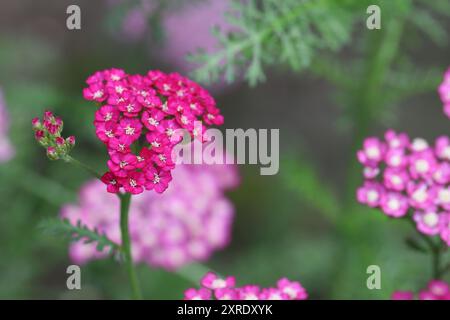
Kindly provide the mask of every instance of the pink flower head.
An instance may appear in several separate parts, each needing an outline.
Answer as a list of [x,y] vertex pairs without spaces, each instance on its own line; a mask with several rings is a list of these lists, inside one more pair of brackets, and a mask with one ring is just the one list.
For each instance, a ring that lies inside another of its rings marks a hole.
[[409,175],[403,170],[394,169],[390,168],[386,168],[384,172],[384,185],[389,189],[391,189],[397,191],[401,191],[405,190],[407,185],[409,181]]
[[[107,189],[111,192],[126,192],[139,193],[146,189],[161,193],[166,190],[171,179],[171,172],[175,166],[172,156],[174,146],[182,140],[182,135],[177,133],[179,128],[185,129],[195,139],[199,134],[194,124],[198,121],[204,120],[206,124],[217,125],[223,123],[223,118],[213,99],[207,91],[194,82],[176,73],[166,74],[160,71],[150,71],[145,75],[129,75],[123,70],[114,68],[97,72],[87,78],[86,82],[88,86],[83,92],[85,99],[98,102],[100,105],[95,114],[94,124],[97,137],[106,145],[110,158],[107,163],[110,171],[106,178]],[[48,125],[48,131],[59,132],[61,125],[44,120],[44,126]]]
[[212,295],[212,293],[210,290],[203,288],[197,290],[192,288],[185,291],[185,295],[184,299],[187,300],[210,300]]
[[239,300],[259,300],[259,299],[261,292],[260,293],[261,290],[259,286],[253,285],[247,285],[238,289],[239,295]]
[[387,192],[382,197],[380,205],[383,212],[387,215],[392,217],[397,218],[404,216],[407,212],[409,208],[408,201],[406,197],[399,193],[393,192]]
[[384,194],[384,189],[380,183],[374,182],[366,181],[363,186],[358,189],[357,194],[357,199],[360,203],[368,205],[370,207],[378,207],[380,204]]
[[210,272],[208,272],[201,280],[201,285],[206,288],[214,290],[216,289],[233,288],[235,285],[235,278],[233,277],[228,277],[224,279],[221,278],[214,273]]
[[172,179],[170,172],[162,170],[159,171],[153,167],[147,167],[145,173],[146,181],[145,188],[148,190],[154,190],[158,193],[160,193],[164,192],[167,188],[169,184],[169,183]]
[[[246,285],[242,287],[236,287],[235,281],[235,277],[227,277],[223,279],[219,277],[214,273],[209,272],[200,280],[201,289],[190,289],[186,291],[185,298],[187,297],[186,293],[189,292],[189,297],[198,297],[200,290],[208,290],[206,291],[202,291],[204,297],[208,297],[208,299],[227,300],[304,300],[308,298],[308,295],[306,291],[299,282],[291,281],[286,278],[280,279],[277,284],[277,288],[261,288],[255,285]],[[210,293],[215,293],[212,295],[208,294]]]
[[425,179],[431,177],[436,169],[437,164],[436,159],[431,149],[427,149],[427,150],[415,153],[410,156],[410,166],[409,168],[411,175],[414,179],[421,178]]
[[439,159],[450,161],[450,139],[446,136],[442,136],[436,139],[435,147],[435,151],[436,155]]
[[286,278],[283,278],[278,281],[277,285],[279,290],[283,293],[287,295],[290,299],[295,300],[303,300],[307,299],[308,295],[306,291],[301,285],[300,283],[295,281],[291,281]]
[[450,138],[443,136],[437,138],[434,146],[429,144],[426,140],[420,138],[410,139],[405,133],[397,133],[389,129],[385,134],[385,141],[381,141],[376,138],[369,138],[365,140],[363,150],[358,151],[358,159],[364,166],[364,183],[357,191],[357,201],[373,208],[378,208],[389,216],[397,218],[406,216],[409,209],[413,209],[407,219],[413,219],[419,232],[429,236],[434,236],[439,234],[444,242],[449,246],[448,235],[448,228],[444,227],[447,215],[450,210]]
[[385,153],[386,147],[384,143],[377,138],[371,137],[372,138],[367,138],[364,142],[362,150],[358,151],[357,155],[359,160],[363,165],[372,167],[377,166],[379,162],[383,159]]
[[417,229],[421,232],[425,234],[433,236],[434,235],[439,234],[440,228],[440,215],[435,209],[431,208],[424,211],[418,211],[414,213],[414,219],[417,225]]
[[433,280],[429,282],[428,287],[429,292],[435,296],[436,298],[444,300],[450,300],[450,286],[446,282],[439,280]]
[[396,133],[393,129],[392,131],[391,129],[386,131],[385,135],[385,139],[389,147],[389,149],[403,149],[408,147],[410,143],[410,140],[407,134],[403,133]]
[[417,209],[425,209],[429,207],[434,205],[435,199],[435,190],[429,187],[429,185],[423,182],[417,183],[412,182],[408,185],[407,192],[411,206]]
[[[450,300],[450,289],[449,284],[441,280],[431,280],[426,288],[421,290],[418,294],[418,300]],[[392,300],[414,300],[414,293],[409,291],[396,291],[392,296]]]
[[214,290],[214,295],[217,300],[238,300],[239,294],[238,290],[237,290],[233,288],[220,288]]

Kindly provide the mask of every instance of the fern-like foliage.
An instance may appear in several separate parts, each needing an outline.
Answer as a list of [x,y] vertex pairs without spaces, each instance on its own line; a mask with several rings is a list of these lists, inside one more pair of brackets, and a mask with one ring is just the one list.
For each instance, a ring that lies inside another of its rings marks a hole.
[[85,243],[97,243],[96,249],[99,251],[109,250],[109,253],[119,252],[121,249],[119,245],[111,240],[101,233],[96,229],[90,229],[79,220],[76,225],[71,224],[68,220],[64,219],[59,219],[56,218],[52,219],[47,219],[42,221],[39,226],[44,232],[50,235],[68,237],[72,241],[82,241]]
[[228,21],[233,27],[233,31],[226,33],[217,29],[213,31],[223,48],[215,53],[199,52],[189,58],[200,66],[192,74],[198,81],[207,83],[216,81],[222,74],[229,83],[235,79],[237,73],[243,72],[244,76],[252,86],[265,79],[264,69],[265,65],[280,64],[285,64],[294,70],[301,70],[309,65],[319,50],[324,49],[335,51],[339,49],[350,40],[351,33],[354,22],[363,17],[368,2],[364,0],[354,1],[343,0],[339,1],[333,0],[250,0],[246,1],[232,0],[232,9],[227,16]]
[[395,20],[408,10],[408,22],[417,29],[423,32],[438,44],[446,43],[447,32],[441,22],[435,18],[436,14],[450,15],[450,2],[446,0],[403,0],[399,1],[385,0],[237,0],[232,0],[231,10],[226,16],[232,28],[230,32],[224,32],[218,29],[212,31],[221,44],[221,49],[210,54],[200,50],[187,58],[198,66],[193,73],[193,77],[200,82],[211,83],[223,78],[228,82],[232,82],[238,77],[243,76],[252,86],[264,80],[266,67],[272,65],[283,65],[295,71],[305,69],[320,59],[323,52],[335,52],[351,42],[357,24],[362,28],[360,33],[375,32],[367,30],[364,22],[367,17],[366,8],[372,4],[379,4],[382,10],[382,24],[385,16]]

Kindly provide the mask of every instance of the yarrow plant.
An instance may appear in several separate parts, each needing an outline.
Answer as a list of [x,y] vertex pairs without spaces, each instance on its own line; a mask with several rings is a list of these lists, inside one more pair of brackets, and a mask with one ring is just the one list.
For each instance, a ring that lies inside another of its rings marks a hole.
[[[224,195],[225,190],[236,187],[239,181],[235,167],[230,165],[178,165],[173,172],[173,181],[166,191],[161,195],[149,192],[136,196],[130,206],[130,232],[133,261],[137,263],[145,263],[153,267],[161,267],[169,270],[173,270],[191,262],[204,261],[216,250],[224,247],[229,243],[234,210],[233,205]],[[80,189],[78,205],[67,204],[61,209],[61,217],[68,220],[74,225],[80,222],[91,229],[96,229],[113,242],[121,244],[119,217],[110,213],[118,211],[120,204],[118,198],[106,192],[100,181],[94,180],[87,183]],[[93,259],[105,258],[109,253],[106,247],[98,252],[95,243],[85,243],[83,238],[70,245],[70,256],[75,263],[83,264]]]
[[255,285],[247,285],[240,287],[236,286],[235,277],[230,276],[225,278],[220,277],[214,273],[209,272],[200,280],[200,289],[192,288],[185,291],[184,298],[186,300],[305,300],[309,297],[306,291],[299,282],[291,281],[287,278],[283,278],[278,281],[276,287],[265,288]]
[[409,217],[414,220],[418,231],[428,236],[440,235],[443,242],[450,247],[450,139],[444,135],[437,139],[434,146],[430,146],[425,140],[419,138],[412,140],[404,133],[397,134],[394,130],[388,130],[385,134],[385,139],[381,140],[375,137],[367,138],[364,142],[363,149],[358,152],[358,159],[364,167],[365,183],[357,190],[357,198],[360,203],[376,208],[380,208],[383,213],[394,218],[408,216],[408,212],[413,213]]
[[[450,243],[450,139],[445,136],[437,138],[434,145],[430,145],[422,138],[411,139],[407,134],[389,130],[385,133],[384,140],[374,137],[367,138],[363,144],[363,148],[357,152],[358,161],[364,166],[363,174],[365,179],[363,184],[357,191],[357,200],[361,203],[373,208],[378,208],[386,215],[392,218],[404,218],[411,222],[430,248],[433,258],[433,276],[439,279],[446,269],[441,266],[440,256]],[[439,236],[441,241],[433,241],[432,236]],[[416,247],[420,245],[416,243],[409,243]]]
[[[450,138],[446,136],[441,136],[436,139],[434,145],[430,145],[427,141],[421,138],[412,139],[405,133],[398,133],[393,130],[387,130],[382,140],[376,137],[370,137],[364,140],[362,149],[357,152],[358,161],[364,166],[363,174],[365,180],[363,184],[357,191],[357,200],[362,204],[379,209],[386,215],[392,218],[402,218],[412,224],[425,243],[427,247],[413,238],[407,239],[407,244],[414,249],[431,254],[432,260],[433,280],[429,284],[428,289],[419,293],[419,300],[436,299],[442,299],[446,300],[450,298],[448,284],[440,280],[450,269],[450,264],[443,265],[442,255],[447,252],[450,245]],[[443,110],[449,116],[450,98],[450,69],[445,73],[444,80],[438,90],[445,105]],[[393,299],[413,299],[413,293],[399,291],[393,294]]]
[[182,137],[176,130],[183,129],[190,133],[193,138],[204,140],[203,127],[196,130],[195,121],[203,121],[208,125],[219,125],[223,124],[223,118],[213,99],[207,91],[194,82],[176,73],[166,74],[160,71],[149,71],[146,76],[126,74],[122,69],[112,69],[98,72],[87,78],[88,87],[82,91],[85,99],[97,102],[100,106],[95,115],[95,124],[97,137],[106,145],[110,158],[107,164],[109,171],[103,175],[102,180],[107,186],[108,192],[117,193],[121,190],[133,194],[139,194],[145,190],[154,190],[159,193],[164,192],[172,178],[170,172],[175,167],[172,151],[173,147],[181,141]]
[[[433,280],[428,283],[426,288],[422,290],[416,295],[419,300],[450,300],[450,288],[449,284],[444,281],[438,280]],[[414,300],[416,296],[414,292],[410,291],[397,291],[392,294],[392,300]]]
[[[106,190],[117,195],[119,199],[120,246],[118,250],[126,265],[134,298],[138,299],[142,297],[134,267],[129,226],[129,214],[131,195],[140,194],[147,190],[153,190],[160,194],[167,189],[172,178],[171,171],[176,167],[171,151],[182,139],[186,133],[198,141],[205,142],[203,127],[222,124],[224,119],[211,96],[207,91],[194,82],[176,73],[166,74],[160,71],[150,71],[145,75],[129,75],[123,70],[115,68],[96,72],[86,80],[87,86],[83,91],[84,99],[98,103],[98,108],[95,113],[94,122],[97,137],[105,144],[110,158],[107,163],[109,171],[102,175],[69,155],[75,143],[75,137],[62,138],[63,121],[48,111],[44,114],[43,120],[36,118],[31,121],[36,139],[47,151],[48,157],[52,160],[62,159],[89,171],[106,185]],[[93,237],[88,241],[97,241],[99,250],[106,245],[117,246],[102,234],[86,229],[79,220],[76,227],[64,225],[62,228],[79,240],[84,235]],[[193,124],[200,122],[200,128]]]

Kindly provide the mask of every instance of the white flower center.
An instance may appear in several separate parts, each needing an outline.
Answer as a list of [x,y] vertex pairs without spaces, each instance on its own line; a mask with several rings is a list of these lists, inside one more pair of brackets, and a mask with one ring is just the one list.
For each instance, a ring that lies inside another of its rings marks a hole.
[[374,202],[378,200],[379,198],[379,193],[375,190],[371,190],[367,192],[367,198],[368,202]]
[[425,189],[418,189],[418,190],[414,192],[412,196],[414,200],[421,203],[421,202],[425,202],[427,199],[428,194],[427,193]]
[[148,123],[153,126],[157,126],[159,123],[157,120],[151,117],[148,119]]
[[395,155],[390,158],[390,164],[393,166],[399,166],[401,163],[401,157],[399,155]]
[[402,183],[402,179],[397,175],[395,175],[391,177],[391,180],[394,185],[400,185]]
[[133,179],[131,179],[130,178],[129,183],[131,187],[136,187],[137,186],[137,182]]
[[94,99],[99,98],[101,98],[103,95],[103,91],[99,90],[95,92],[94,91],[93,97]]
[[221,288],[225,288],[226,287],[226,283],[225,280],[221,279],[215,279],[212,283],[212,288],[217,289]]
[[437,225],[439,221],[438,216],[435,212],[427,212],[429,213],[425,213],[423,217],[423,221],[427,226],[432,227],[436,226]]
[[426,149],[427,147],[428,149],[428,142],[427,144],[426,140],[419,138],[415,138],[412,144],[412,149],[413,149],[417,151],[421,151]]
[[441,189],[438,194],[438,197],[441,203],[450,203],[450,189]]
[[400,203],[398,199],[393,198],[388,201],[388,205],[389,209],[394,210],[398,210],[400,207]]
[[420,159],[416,161],[415,166],[416,170],[420,173],[426,173],[429,169],[429,165],[427,161],[423,159]]
[[105,121],[110,121],[112,119],[113,115],[111,112],[108,112],[105,116],[105,118],[104,116]]
[[134,111],[134,106],[131,104],[130,104],[126,107],[127,111],[128,112],[130,113]]
[[375,159],[379,157],[380,153],[380,152],[379,148],[375,147],[370,147],[366,149],[366,154],[369,159]]
[[448,146],[445,148],[444,149],[442,153],[442,157],[446,159],[450,160],[450,146]]
[[125,133],[128,135],[133,135],[135,132],[135,128],[134,128],[129,125],[125,128]]
[[119,163],[119,167],[122,169],[129,164],[127,163],[129,162],[123,161],[122,161]]

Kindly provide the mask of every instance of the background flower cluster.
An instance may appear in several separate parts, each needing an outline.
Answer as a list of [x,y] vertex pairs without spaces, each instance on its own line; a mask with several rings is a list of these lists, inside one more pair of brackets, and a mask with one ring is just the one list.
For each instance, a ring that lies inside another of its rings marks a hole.
[[185,291],[185,300],[210,300],[214,299],[219,300],[304,300],[308,298],[308,295],[306,291],[299,282],[291,281],[287,278],[283,278],[278,281],[276,287],[263,288],[257,285],[246,285],[238,288],[236,285],[235,277],[230,276],[223,279],[214,273],[209,272],[200,280],[201,288],[199,289],[191,288]]
[[[231,239],[231,231],[234,214],[234,205],[225,197],[224,192],[238,185],[239,179],[236,167],[231,165],[178,165],[173,171],[173,181],[163,194],[147,192],[133,197],[130,210],[130,230],[133,259],[136,263],[145,263],[154,267],[160,267],[171,270],[192,262],[206,261],[214,251],[225,247]],[[68,204],[63,207],[60,216],[75,225],[80,221],[84,225],[103,234],[116,243],[121,243],[119,218],[119,198],[106,192],[101,182],[95,180],[85,184],[80,191],[78,205]],[[82,239],[70,245],[70,257],[76,264],[83,264],[91,260],[109,256],[106,247],[103,252],[96,251],[96,243],[85,243]]]
[[370,207],[379,208],[388,216],[398,218],[407,215],[410,208],[417,228],[421,233],[432,236],[439,235],[446,244],[450,247],[450,139],[445,136],[438,137],[434,145],[430,145],[423,139],[417,138],[412,141],[406,133],[397,133],[389,129],[385,134],[384,141],[374,137],[367,138],[364,142],[362,150],[358,151],[358,161],[364,165],[364,172],[365,182],[357,191],[357,197],[358,201]]

